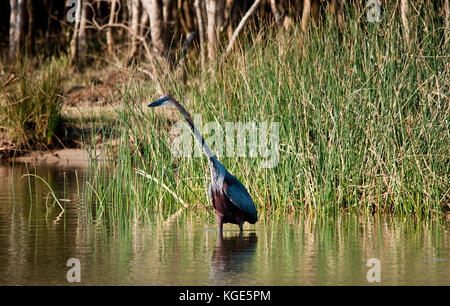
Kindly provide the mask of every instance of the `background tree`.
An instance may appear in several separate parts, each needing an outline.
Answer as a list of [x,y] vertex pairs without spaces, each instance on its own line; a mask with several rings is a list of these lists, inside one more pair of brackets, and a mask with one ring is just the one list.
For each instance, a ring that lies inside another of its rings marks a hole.
[[[52,0],[10,0],[0,2],[0,50],[7,58],[13,58],[23,51],[50,55],[56,52],[69,54],[72,65],[83,65],[90,52],[103,52],[128,62],[133,58],[138,63],[148,63],[162,61],[173,69],[179,56],[181,48],[189,33],[196,31],[195,40],[199,50],[199,66],[204,70],[206,59],[213,63],[229,52],[235,41],[245,33],[245,28],[250,24],[257,29],[274,25],[287,30],[293,23],[299,23],[302,32],[306,33],[309,27],[325,21],[326,14],[333,14],[341,31],[345,26],[345,13],[350,6],[357,8],[362,16],[365,16],[366,1],[349,0],[206,0],[75,0],[77,17],[74,22],[67,20],[66,14],[70,7],[68,1]],[[417,0],[403,0],[396,2],[383,1],[382,6],[399,5],[399,15],[407,43],[412,39],[410,31],[424,7],[438,10],[436,16],[442,19],[442,26],[436,30],[443,36],[443,42],[449,42],[449,17],[448,0],[429,0],[424,2]]]
[[25,4],[25,0],[10,0],[10,5],[11,9],[10,14],[9,37],[9,46],[8,55],[9,59],[13,59],[16,57],[20,47],[21,38],[23,37],[23,28],[24,18]]

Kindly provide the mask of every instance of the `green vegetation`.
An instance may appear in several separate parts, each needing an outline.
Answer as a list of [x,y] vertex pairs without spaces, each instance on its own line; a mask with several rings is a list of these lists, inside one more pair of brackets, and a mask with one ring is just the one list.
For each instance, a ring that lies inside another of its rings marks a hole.
[[2,100],[4,99],[4,104],[0,106],[0,116],[2,124],[1,128],[8,138],[17,144],[19,148],[32,149],[45,149],[51,147],[55,142],[55,135],[61,123],[61,114],[64,90],[64,85],[63,78],[64,70],[67,65],[67,60],[61,59],[53,59],[43,64],[42,64],[38,72],[31,74],[26,70],[30,68],[26,60],[17,63],[16,68],[17,77],[7,86],[3,87],[1,92]]
[[[163,82],[163,88],[170,92],[194,114],[201,114],[204,122],[280,122],[280,160],[275,168],[260,168],[261,158],[219,157],[226,168],[243,182],[250,192],[261,215],[300,213],[306,212],[320,216],[336,213],[380,213],[428,218],[442,215],[442,209],[449,204],[449,121],[450,117],[448,47],[443,44],[443,29],[432,12],[423,6],[417,17],[411,18],[410,29],[411,45],[404,41],[400,17],[393,12],[386,12],[381,23],[368,23],[361,15],[349,8],[347,25],[340,30],[331,18],[303,35],[297,25],[281,34],[274,27],[258,33],[250,33],[235,52],[204,75],[200,75],[196,67],[191,67],[186,85],[170,79]],[[92,172],[86,183],[86,216],[93,221],[105,221],[115,227],[137,221],[145,222],[151,214],[169,216],[183,209],[182,200],[197,214],[210,216],[206,194],[209,177],[205,158],[175,158],[170,148],[174,136],[169,133],[175,118],[169,108],[156,111],[144,106],[159,96],[149,84],[132,75],[123,92],[122,105],[117,108],[117,145],[104,147],[102,154],[115,157],[113,164],[104,168],[97,161],[92,161]],[[137,174],[136,169],[141,169],[153,180]],[[167,189],[173,191],[180,199],[175,198]]]

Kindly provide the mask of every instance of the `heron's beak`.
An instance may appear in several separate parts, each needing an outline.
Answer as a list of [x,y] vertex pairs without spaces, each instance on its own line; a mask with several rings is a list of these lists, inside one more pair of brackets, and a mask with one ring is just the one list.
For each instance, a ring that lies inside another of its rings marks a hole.
[[164,96],[148,105],[148,107],[156,107],[162,105],[162,104],[170,99],[170,96]]

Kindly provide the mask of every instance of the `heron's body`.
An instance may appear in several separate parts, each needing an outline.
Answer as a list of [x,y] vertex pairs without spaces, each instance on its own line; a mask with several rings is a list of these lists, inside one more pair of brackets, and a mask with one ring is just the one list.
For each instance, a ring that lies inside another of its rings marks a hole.
[[189,124],[196,138],[201,144],[204,152],[207,157],[211,175],[211,182],[208,189],[208,196],[215,210],[217,218],[219,231],[221,234],[224,223],[230,223],[239,225],[241,232],[244,221],[252,224],[256,223],[258,219],[256,209],[251,197],[241,182],[227,171],[223,165],[217,160],[194,125],[189,113],[169,94],[148,105],[152,107],[167,105],[173,105],[182,113]]
[[[239,225],[241,231],[244,221],[253,224],[257,222],[257,213],[250,196],[243,185],[236,178],[226,171],[223,181],[221,186],[218,187],[211,183],[209,189],[209,197],[216,213],[219,229],[221,231],[224,223],[230,223]],[[240,205],[238,204],[244,201],[248,201],[248,205]]]

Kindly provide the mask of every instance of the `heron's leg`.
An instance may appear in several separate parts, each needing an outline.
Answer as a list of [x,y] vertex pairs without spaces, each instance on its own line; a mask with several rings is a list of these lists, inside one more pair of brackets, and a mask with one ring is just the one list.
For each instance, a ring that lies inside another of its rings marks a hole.
[[218,229],[219,234],[222,234],[223,230],[223,221],[221,216],[217,215]]

